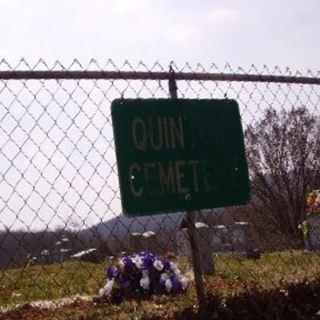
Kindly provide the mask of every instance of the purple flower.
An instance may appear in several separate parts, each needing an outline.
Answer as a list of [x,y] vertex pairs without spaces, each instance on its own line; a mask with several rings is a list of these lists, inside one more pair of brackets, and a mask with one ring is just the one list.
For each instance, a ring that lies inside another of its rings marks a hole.
[[135,269],[135,265],[132,260],[132,259],[128,257],[129,258],[124,258],[122,261],[124,265],[125,271],[128,271],[129,272],[134,270]]
[[174,275],[170,277],[170,278],[172,285],[172,290],[175,292],[179,292],[183,289],[182,288],[180,281],[177,277],[178,276]]
[[143,262],[144,268],[150,271],[154,268],[153,266],[154,260],[155,262],[155,257],[153,255],[149,255],[150,254],[146,255],[146,256],[142,258]]
[[122,289],[126,289],[130,288],[131,284],[131,281],[127,279],[121,279],[120,286]]
[[163,262],[163,269],[165,270],[169,270],[171,268],[171,264],[170,261],[166,260]]
[[109,267],[107,270],[106,275],[109,280],[116,278],[119,274],[119,272],[117,268],[113,267]]
[[166,291],[165,282],[160,280],[161,281],[157,282],[154,288],[154,292],[160,294],[166,293]]
[[138,253],[138,256],[142,257],[140,258],[149,257],[154,257],[154,254],[150,253],[151,252],[147,252],[141,251],[143,252]]

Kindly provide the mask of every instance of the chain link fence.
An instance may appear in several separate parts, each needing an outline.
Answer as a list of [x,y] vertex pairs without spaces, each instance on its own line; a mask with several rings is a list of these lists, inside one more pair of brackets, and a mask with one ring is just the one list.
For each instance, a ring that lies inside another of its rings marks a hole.
[[[104,316],[125,319],[195,318],[195,299],[189,247],[185,227],[185,213],[129,218],[122,215],[110,109],[110,103],[117,98],[169,98],[169,67],[156,63],[150,67],[141,62],[134,66],[127,62],[120,66],[110,60],[102,64],[94,60],[84,65],[75,59],[68,67],[59,62],[49,65],[43,60],[31,66],[24,59],[14,66],[2,59],[0,66],[0,317],[23,316],[69,318],[76,315],[97,318]],[[287,300],[295,306],[293,295],[301,292],[301,298],[307,291],[306,306],[303,312],[297,307],[290,314],[297,318],[305,312],[308,317],[319,306],[314,297],[318,291],[320,238],[318,217],[307,215],[306,194],[320,186],[319,160],[320,156],[320,86],[319,73],[308,72],[304,74],[287,69],[252,66],[247,70],[226,65],[221,68],[213,64],[208,66],[187,64],[180,66],[171,63],[177,83],[179,98],[196,99],[234,99],[238,101],[242,119],[251,184],[252,201],[245,206],[200,211],[195,213],[203,272],[205,276],[205,294],[211,314],[227,319],[236,314],[246,319],[260,319],[267,313],[273,318],[282,313]],[[91,298],[105,283],[105,267],[115,263],[116,259],[140,251],[149,251],[170,257],[177,262],[191,283],[187,294],[175,297],[176,307],[171,300],[153,300],[151,310],[140,301],[138,306],[127,306],[107,310],[93,303]],[[303,220],[308,222],[308,231],[301,228]],[[20,307],[29,302],[28,308]]]

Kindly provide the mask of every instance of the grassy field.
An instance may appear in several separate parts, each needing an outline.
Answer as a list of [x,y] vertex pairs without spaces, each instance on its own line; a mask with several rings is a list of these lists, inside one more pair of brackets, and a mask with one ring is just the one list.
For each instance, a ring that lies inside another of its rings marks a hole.
[[[259,260],[250,260],[229,255],[223,254],[215,256],[215,276],[209,277],[205,281],[205,288],[207,292],[211,292],[223,299],[228,299],[247,292],[253,288],[257,288],[261,291],[278,289],[289,284],[294,284],[310,282],[320,277],[320,257],[315,254],[307,254],[300,251],[286,251],[288,252],[264,254]],[[52,300],[79,295],[94,295],[105,282],[104,275],[106,265],[80,262],[66,262],[62,264],[44,266],[40,265],[17,269],[8,270],[0,273],[0,307],[4,308],[12,305],[25,303],[40,300]],[[95,319],[117,315],[114,319],[121,319],[121,313],[127,315],[124,319],[146,319],[153,314],[161,315],[162,309],[169,318],[168,313],[174,314],[175,312],[194,308],[196,302],[194,289],[191,285],[186,295],[176,296],[173,302],[171,297],[161,296],[154,297],[147,301],[140,301],[138,306],[136,302],[126,302],[120,306],[105,305],[101,308],[94,307],[90,301],[85,302],[80,299],[74,302],[68,314],[69,306],[63,307],[63,314],[59,315],[59,311],[55,310],[55,319]],[[85,312],[87,318],[79,317]],[[75,318],[78,311],[79,318]],[[130,318],[128,314],[135,315]],[[183,268],[187,268],[185,263]]]

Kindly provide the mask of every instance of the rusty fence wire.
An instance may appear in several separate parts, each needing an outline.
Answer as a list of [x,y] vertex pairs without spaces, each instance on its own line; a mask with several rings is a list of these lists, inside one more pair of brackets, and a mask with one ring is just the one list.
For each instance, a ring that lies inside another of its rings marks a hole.
[[[5,60],[0,61],[0,308],[3,314],[16,304],[46,300],[56,301],[67,297],[95,295],[105,282],[104,269],[119,257],[139,251],[149,251],[174,257],[192,283],[190,252],[185,225],[185,213],[128,218],[122,214],[110,111],[110,103],[117,98],[169,98],[169,66],[158,63],[148,66],[141,62],[134,66],[127,62],[119,66],[110,60],[102,63],[92,60],[85,65],[76,60],[67,66],[57,61],[51,65],[42,60],[33,65],[22,59],[17,65],[11,65]],[[282,286],[314,281],[319,275],[320,227],[318,216],[307,214],[306,196],[310,191],[320,188],[319,160],[320,156],[320,74],[309,72],[303,74],[288,69],[251,66],[248,70],[226,66],[191,64],[179,66],[172,63],[178,90],[178,97],[192,99],[235,99],[239,103],[250,175],[252,197],[250,205],[199,211],[195,215],[207,297],[220,293],[226,300],[229,292],[233,296],[251,286],[265,290],[283,290]],[[185,299],[194,304],[194,296],[189,293]],[[60,305],[56,302],[53,309],[58,312]],[[304,230],[303,221],[308,221],[308,229]]]

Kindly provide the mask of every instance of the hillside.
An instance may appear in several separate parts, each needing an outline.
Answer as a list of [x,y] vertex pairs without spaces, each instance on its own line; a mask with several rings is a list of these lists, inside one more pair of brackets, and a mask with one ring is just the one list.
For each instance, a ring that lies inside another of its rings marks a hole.
[[98,233],[104,237],[115,236],[122,236],[128,233],[137,232],[142,232],[150,230],[157,232],[164,230],[168,232],[172,231],[178,228],[183,218],[184,214],[182,213],[178,213],[174,214],[168,215],[165,214],[149,216],[131,218],[123,215],[115,217],[107,221],[97,224],[90,228],[84,231],[84,232],[88,234],[93,233]]
[[[97,224],[87,229],[82,231],[85,234],[90,237],[90,235],[96,235],[97,233],[105,238],[111,236],[122,236],[129,233],[136,232],[154,231],[155,232],[165,232],[169,233],[179,229],[182,221],[186,213],[178,212],[178,213],[143,216],[131,218],[124,215],[117,216],[109,220]],[[197,220],[202,221],[208,221],[218,217],[225,213],[224,209],[210,209],[198,211]]]
[[[157,245],[159,249],[164,250],[167,248],[174,249],[175,235],[176,231],[179,230],[184,217],[186,213],[175,213],[173,214],[163,214],[131,218],[124,215],[117,216],[107,221],[102,222],[82,231],[81,234],[83,237],[88,239],[99,238],[102,242],[106,241],[110,249],[115,252],[123,251],[121,250],[126,247],[126,243],[130,241],[129,236],[132,233],[142,233],[148,231],[154,231],[157,235]],[[221,209],[213,211],[211,210],[202,210],[200,214],[197,215],[197,220],[209,222],[222,214]]]

